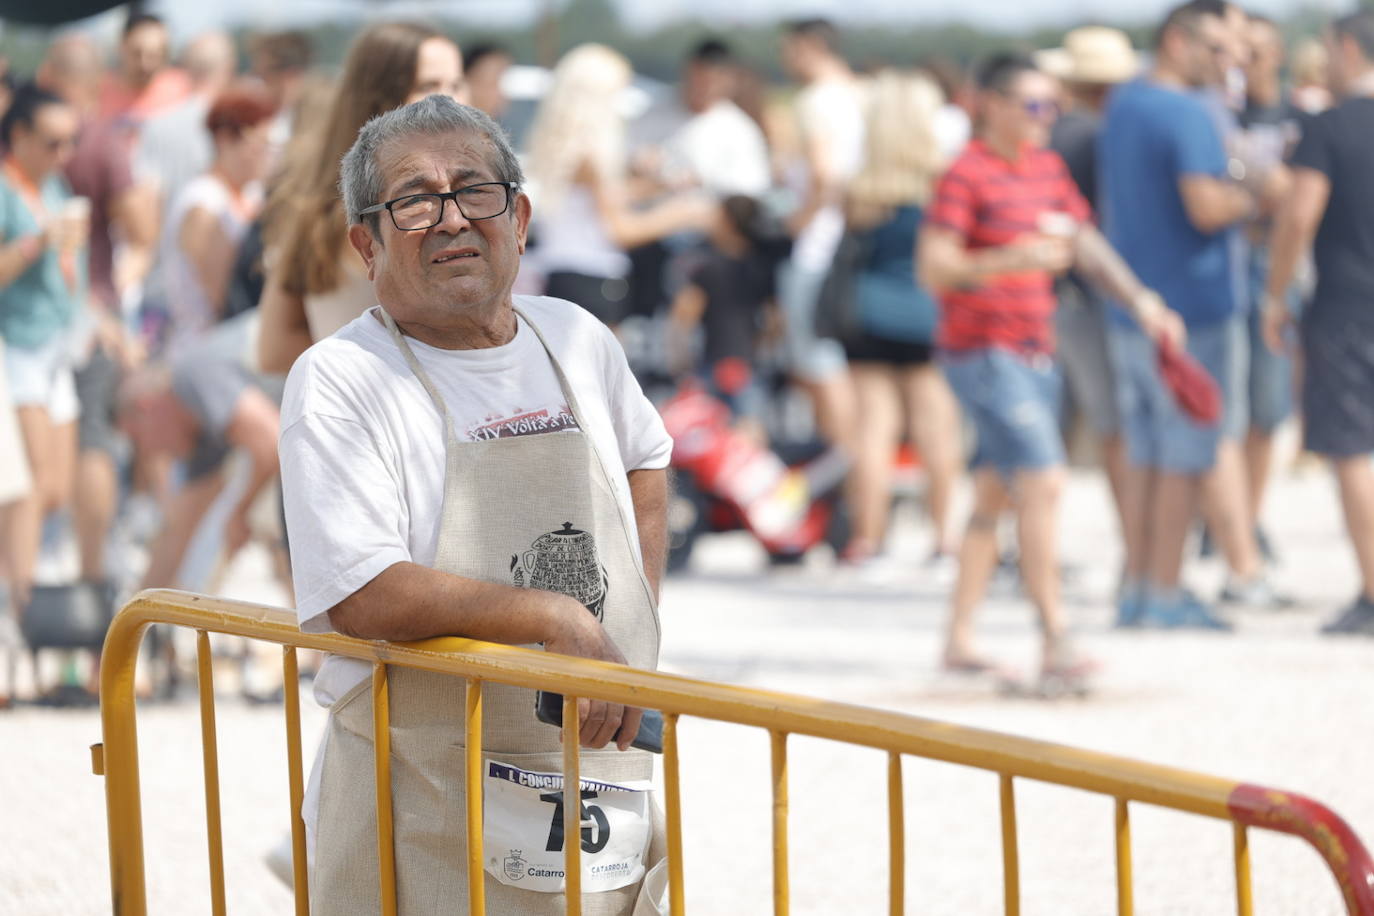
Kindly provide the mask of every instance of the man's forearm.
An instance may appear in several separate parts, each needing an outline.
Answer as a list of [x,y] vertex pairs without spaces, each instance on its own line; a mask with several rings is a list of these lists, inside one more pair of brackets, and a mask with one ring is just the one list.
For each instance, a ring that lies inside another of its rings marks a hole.
[[1302,225],[1291,212],[1291,208],[1281,209],[1273,228],[1270,240],[1269,269],[1265,287],[1265,294],[1268,299],[1281,301],[1292,283],[1301,257],[1311,244],[1313,232]]
[[657,601],[667,556],[667,510],[671,486],[668,469],[649,470],[630,471],[628,476],[646,577]]
[[1095,227],[1085,225],[1079,229],[1075,242],[1075,267],[1079,273],[1100,290],[1130,309],[1146,289],[1129,266]]
[[561,616],[576,613],[591,616],[575,599],[550,591],[527,589],[466,578],[408,562],[395,563],[328,612],[331,623],[340,633],[362,639],[405,641],[445,636],[458,636],[515,645],[546,642],[559,631]]

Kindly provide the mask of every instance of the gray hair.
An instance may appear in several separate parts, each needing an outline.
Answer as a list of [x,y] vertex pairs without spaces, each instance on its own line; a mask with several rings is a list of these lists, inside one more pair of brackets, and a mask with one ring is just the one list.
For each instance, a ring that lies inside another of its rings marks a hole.
[[[524,183],[524,176],[518,160],[502,128],[483,111],[456,102],[447,96],[436,94],[373,117],[363,125],[355,142],[342,159],[339,185],[347,218],[352,222],[361,222],[360,211],[380,201],[386,183],[377,162],[377,155],[387,144],[415,135],[433,135],[453,132],[478,133],[486,136],[493,146],[495,180]],[[377,214],[368,214],[367,223],[375,234],[378,225]]]

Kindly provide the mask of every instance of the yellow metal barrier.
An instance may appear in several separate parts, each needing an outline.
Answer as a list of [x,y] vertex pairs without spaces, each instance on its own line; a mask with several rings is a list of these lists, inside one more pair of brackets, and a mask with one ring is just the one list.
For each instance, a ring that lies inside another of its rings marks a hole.
[[[1015,779],[1028,779],[1100,793],[1116,799],[1115,831],[1119,914],[1133,912],[1129,803],[1143,803],[1231,821],[1235,832],[1234,860],[1239,914],[1251,914],[1248,827],[1294,834],[1308,841],[1323,857],[1339,886],[1351,916],[1374,916],[1374,861],[1354,833],[1335,813],[1302,796],[1098,753],[874,709],[729,686],[575,658],[462,639],[437,639],[408,644],[359,641],[337,635],[301,634],[290,612],[173,591],[140,592],[117,616],[106,639],[101,669],[103,745],[92,748],[93,769],[106,780],[113,910],[117,916],[141,916],[146,910],[133,677],[142,634],[154,622],[197,630],[212,904],[214,913],[224,913],[224,881],[214,716],[208,633],[222,633],[282,644],[288,688],[296,682],[296,648],[317,649],[372,662],[376,733],[378,846],[382,872],[380,913],[395,914],[395,882],[390,793],[386,666],[398,665],[467,679],[468,829],[469,874],[482,875],[481,738],[482,684],[487,681],[562,692],[565,721],[575,721],[577,697],[593,697],[663,711],[670,908],[674,916],[685,914],[677,721],[686,715],[757,727],[770,732],[772,749],[774,910],[779,916],[788,912],[788,848],[787,737],[793,733],[886,750],[889,754],[890,912],[904,913],[904,842],[901,755],[910,755],[984,769],[1000,774],[1005,910],[1014,915],[1020,910]],[[286,689],[286,718],[297,915],[309,914],[301,805],[303,790],[298,691]],[[580,819],[564,817],[567,912],[580,913]],[[564,729],[565,784],[576,785],[579,760],[575,729]],[[471,880],[469,907],[474,916],[484,913],[483,880]]]

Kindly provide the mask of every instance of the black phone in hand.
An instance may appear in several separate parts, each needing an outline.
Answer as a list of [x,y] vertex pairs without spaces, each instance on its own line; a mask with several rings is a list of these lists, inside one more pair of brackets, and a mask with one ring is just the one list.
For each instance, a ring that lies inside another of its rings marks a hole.
[[[658,710],[644,709],[639,730],[631,746],[639,749],[662,754],[662,742],[663,720],[662,715]],[[563,716],[563,695],[540,690],[536,695],[536,716],[540,722],[562,728]]]

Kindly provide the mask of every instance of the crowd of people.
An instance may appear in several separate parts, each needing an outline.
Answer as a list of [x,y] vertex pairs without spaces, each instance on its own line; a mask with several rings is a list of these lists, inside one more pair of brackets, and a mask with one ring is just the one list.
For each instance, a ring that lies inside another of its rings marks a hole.
[[[525,181],[477,183],[453,200],[469,220],[522,191],[535,206],[515,291],[573,301],[621,336],[646,392],[659,380],[700,389],[727,406],[734,431],[763,450],[791,434],[781,403],[806,404],[814,435],[848,465],[843,491],[852,525],[836,561],[860,572],[888,567],[899,447],[913,448],[923,473],[930,556],[916,572],[949,583],[952,603],[942,664],[951,672],[997,673],[1001,667],[975,647],[974,612],[1009,550],[1044,630],[1044,675],[1080,679],[1094,664],[1073,645],[1060,599],[1059,509],[1073,430],[1089,431],[1109,483],[1125,549],[1116,599],[1119,627],[1231,629],[1221,604],[1280,609],[1293,604],[1267,574],[1283,540],[1261,521],[1277,429],[1296,414],[1306,449],[1331,461],[1362,581],[1354,601],[1322,627],[1329,634],[1374,634],[1374,323],[1374,209],[1363,155],[1374,126],[1374,13],[1351,14],[1289,53],[1278,25],[1224,0],[1192,0],[1168,12],[1145,51],[1108,27],[1075,28],[1055,50],[993,55],[964,71],[947,63],[853,70],[832,23],[811,19],[784,26],[778,49],[791,85],[770,90],[718,38],[685,53],[678,96],[633,119],[626,110],[634,73],[624,54],[598,43],[569,49],[552,71],[532,118],[520,118],[502,86],[514,56],[499,46],[466,47],[430,26],[386,22],[361,29],[336,75],[318,73],[308,37],[295,31],[255,35],[241,48],[220,32],[196,36],[174,55],[167,25],[148,13],[129,17],[114,55],[81,32],[56,37],[34,74],[10,74],[0,136],[0,618],[0,644],[18,645],[17,623],[36,610],[40,553],[69,537],[80,561],[71,584],[110,608],[136,587],[187,585],[186,550],[214,505],[224,503],[222,559],[281,524],[276,498],[283,379],[302,354],[376,305],[374,267],[360,258],[339,188],[339,164],[370,119],[437,93],[483,111],[511,133]],[[1223,591],[1208,601],[1184,587],[1185,545],[1194,530],[1229,570]],[[497,439],[572,423],[572,417],[535,410],[515,418],[472,418],[471,439]],[[967,465],[975,494],[967,524],[955,517],[953,496]],[[1200,392],[1220,398],[1218,417],[1189,407]],[[110,545],[146,541],[146,557]]]

